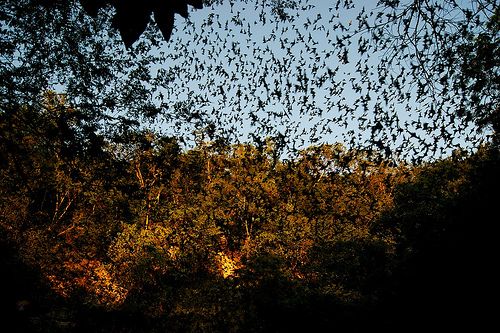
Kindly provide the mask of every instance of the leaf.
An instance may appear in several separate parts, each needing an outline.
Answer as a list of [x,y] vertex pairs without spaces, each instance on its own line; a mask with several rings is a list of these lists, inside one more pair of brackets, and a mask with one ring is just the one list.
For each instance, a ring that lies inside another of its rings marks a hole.
[[116,4],[116,13],[112,21],[112,26],[118,29],[124,43],[127,48],[130,48],[135,41],[139,38],[146,28],[151,16],[151,11],[149,7],[144,5],[140,5],[139,2],[134,2],[124,1]]
[[173,0],[170,6],[170,10],[181,15],[182,17],[186,18],[188,17],[188,13],[187,2],[184,0]]
[[169,41],[173,29],[174,23],[174,12],[168,6],[164,5],[163,6],[159,6],[155,9],[154,14],[154,18],[165,40]]

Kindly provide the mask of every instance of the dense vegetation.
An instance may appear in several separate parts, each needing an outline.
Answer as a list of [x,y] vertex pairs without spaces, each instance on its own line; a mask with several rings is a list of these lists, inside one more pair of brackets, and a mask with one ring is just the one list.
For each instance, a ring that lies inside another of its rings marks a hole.
[[488,272],[490,252],[491,225],[495,217],[500,172],[498,150],[487,146],[470,155],[456,151],[452,157],[431,163],[416,165],[398,164],[338,145],[314,146],[303,151],[295,160],[280,161],[270,139],[261,149],[249,144],[227,145],[215,142],[199,142],[194,149],[182,150],[175,138],[161,137],[146,131],[132,133],[113,143],[81,126],[77,111],[66,105],[63,96],[46,92],[42,109],[25,108],[1,117],[0,222],[2,239],[2,305],[12,322],[29,330],[47,332],[75,330],[98,331],[286,331],[298,329],[343,328],[354,330],[370,327],[397,329],[403,322],[406,330],[425,328],[427,324],[459,326],[475,323],[478,317],[470,316],[472,307],[478,308],[488,290]]
[[[109,0],[3,0],[0,5],[0,310],[2,326],[14,332],[299,332],[361,331],[407,332],[468,330],[482,332],[492,325],[496,286],[494,267],[500,160],[499,56],[500,14],[497,0],[380,0],[365,8],[364,1],[338,0],[310,15],[315,2],[288,0],[181,0],[171,1]],[[175,26],[176,13],[186,18],[190,7],[207,9],[207,16]],[[346,144],[322,144],[325,135],[340,131],[335,137]],[[245,140],[239,131],[246,128],[250,132]]]

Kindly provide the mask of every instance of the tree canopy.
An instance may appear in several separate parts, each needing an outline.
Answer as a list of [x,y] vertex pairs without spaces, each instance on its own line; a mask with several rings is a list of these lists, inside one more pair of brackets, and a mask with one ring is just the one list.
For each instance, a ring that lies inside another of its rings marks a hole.
[[[144,129],[122,142],[110,142],[101,133],[83,134],[74,110],[55,94],[46,94],[43,109],[23,108],[14,117],[4,113],[0,119],[2,164],[0,171],[0,222],[2,241],[29,270],[24,269],[3,252],[1,264],[34,279],[0,284],[10,290],[2,304],[12,320],[20,318],[27,329],[48,332],[63,329],[66,321],[80,330],[98,330],[177,331],[242,331],[261,332],[300,329],[349,329],[356,332],[372,328],[398,331],[420,316],[416,331],[431,322],[439,327],[479,327],[469,307],[487,305],[473,292],[492,267],[477,263],[477,255],[486,260],[494,242],[480,234],[490,228],[488,217],[495,213],[499,163],[498,151],[484,146],[474,156],[461,151],[446,159],[418,166],[396,165],[390,160],[374,161],[365,150],[349,150],[340,144],[312,146],[300,152],[296,160],[277,160],[272,140],[262,150],[253,145],[200,142],[194,149],[182,150],[176,138],[159,136]],[[23,297],[27,311],[19,314],[13,307]],[[34,286],[31,294],[20,296],[25,289],[21,282]],[[456,312],[472,320],[462,323],[456,320]],[[33,121],[37,127],[23,126]],[[450,307],[444,313],[440,306]]]

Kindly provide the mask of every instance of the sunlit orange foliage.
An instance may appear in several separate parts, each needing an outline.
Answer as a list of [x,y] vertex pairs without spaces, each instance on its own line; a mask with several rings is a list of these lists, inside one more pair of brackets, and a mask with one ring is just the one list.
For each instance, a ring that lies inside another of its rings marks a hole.
[[64,269],[67,275],[65,276],[48,275],[47,277],[54,291],[64,297],[70,297],[75,291],[82,290],[86,293],[89,300],[96,304],[112,308],[120,306],[125,301],[128,291],[124,288],[117,284],[115,279],[110,271],[108,266],[97,260],[82,259],[76,262],[68,261],[63,264]]

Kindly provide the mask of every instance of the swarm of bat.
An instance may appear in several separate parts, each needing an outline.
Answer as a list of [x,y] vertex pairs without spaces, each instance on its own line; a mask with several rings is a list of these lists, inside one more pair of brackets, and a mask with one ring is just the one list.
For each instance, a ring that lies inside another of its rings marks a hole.
[[[161,128],[170,128],[178,135],[195,132],[208,140],[218,139],[239,140],[243,131],[248,138],[261,146],[270,137],[278,149],[295,151],[307,145],[336,140],[351,146],[376,151],[390,157],[411,157],[416,160],[439,155],[453,148],[476,144],[484,139],[484,133],[476,130],[471,116],[457,116],[459,108],[466,108],[469,101],[456,84],[463,65],[453,54],[466,41],[458,35],[464,29],[471,32],[484,25],[495,8],[494,1],[479,10],[486,20],[480,21],[466,8],[459,7],[454,1],[425,1],[426,6],[414,6],[419,0],[406,3],[385,2],[385,8],[363,7],[362,2],[339,0],[327,5],[318,1],[253,0],[231,1],[218,1],[218,5],[209,6],[201,0],[78,0],[88,16],[98,17],[101,9],[112,10],[111,27],[117,29],[124,44],[129,51],[126,73],[115,75],[126,79],[108,98],[114,108],[122,101],[121,108],[134,108],[130,101],[136,95],[140,100],[135,115],[162,123]],[[489,87],[488,96],[481,100],[481,107],[494,105],[499,87]],[[188,18],[189,6],[201,10],[193,20]],[[54,8],[63,1],[37,0],[47,6]],[[154,29],[159,30],[165,43],[160,43]],[[174,21],[175,13],[187,19]],[[116,54],[120,50],[107,50]]]

